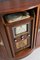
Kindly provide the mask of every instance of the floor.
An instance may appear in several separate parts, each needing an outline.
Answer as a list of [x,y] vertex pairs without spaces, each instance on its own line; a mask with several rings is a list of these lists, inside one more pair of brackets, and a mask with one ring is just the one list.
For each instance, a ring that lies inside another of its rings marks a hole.
[[40,47],[36,49],[30,54],[30,55],[22,59],[19,60],[40,60]]

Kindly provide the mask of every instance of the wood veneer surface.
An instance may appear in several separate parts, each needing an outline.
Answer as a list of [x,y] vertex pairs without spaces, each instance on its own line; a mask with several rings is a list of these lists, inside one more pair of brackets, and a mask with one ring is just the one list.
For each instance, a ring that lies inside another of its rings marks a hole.
[[[29,48],[27,49],[25,49],[17,53],[16,54],[16,58],[19,58],[17,59],[22,58],[30,54],[30,52],[33,52],[31,50],[33,49]],[[28,52],[29,52],[29,53],[28,54]]]
[[[40,11],[39,13],[39,21],[38,30],[37,39],[36,43],[36,47],[40,47]],[[40,6],[39,7],[40,9]]]
[[1,46],[0,47],[0,57],[3,58],[7,58],[8,56],[7,55],[7,51],[6,53],[5,47]]
[[0,14],[3,13],[9,13],[21,11],[28,9],[30,6],[32,8],[39,4],[40,4],[40,0],[0,0]]
[[37,36],[36,47],[40,47],[40,32],[38,32]]

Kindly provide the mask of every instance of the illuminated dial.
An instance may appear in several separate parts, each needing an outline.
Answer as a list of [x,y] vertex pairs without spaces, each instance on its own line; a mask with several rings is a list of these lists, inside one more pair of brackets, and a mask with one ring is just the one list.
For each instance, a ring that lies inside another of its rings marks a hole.
[[27,24],[16,27],[16,34],[18,34],[26,31],[26,25]]

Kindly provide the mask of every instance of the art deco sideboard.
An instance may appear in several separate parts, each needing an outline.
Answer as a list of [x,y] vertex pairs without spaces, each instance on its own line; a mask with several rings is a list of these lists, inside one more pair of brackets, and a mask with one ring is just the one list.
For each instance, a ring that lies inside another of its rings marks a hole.
[[0,0],[0,49],[1,53],[0,51],[0,56],[6,58],[15,58],[15,60],[17,60],[24,57],[28,55],[32,52],[32,50],[36,48],[37,40],[37,33],[38,29],[39,15],[39,9],[40,1],[35,1],[37,0],[33,1],[35,0],[9,0],[11,1],[7,0],[2,0],[4,1]]

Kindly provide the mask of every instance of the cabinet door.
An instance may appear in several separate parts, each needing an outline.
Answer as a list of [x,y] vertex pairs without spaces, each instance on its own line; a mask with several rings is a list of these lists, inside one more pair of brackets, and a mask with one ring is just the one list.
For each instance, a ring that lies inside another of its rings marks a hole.
[[8,57],[6,49],[4,45],[3,40],[1,33],[0,34],[0,57]]
[[12,55],[9,43],[8,38],[6,33],[5,28],[2,23],[1,25],[0,23],[0,43],[1,41],[0,46],[0,56],[3,57],[1,56],[6,57],[12,58]]
[[38,30],[37,39],[36,43],[36,47],[40,47],[40,14],[39,16],[39,21]]

